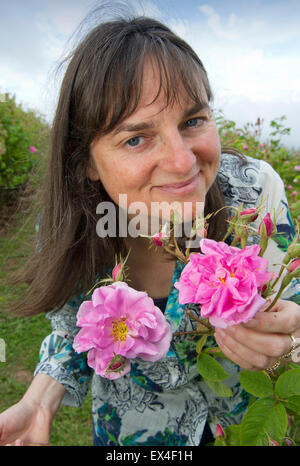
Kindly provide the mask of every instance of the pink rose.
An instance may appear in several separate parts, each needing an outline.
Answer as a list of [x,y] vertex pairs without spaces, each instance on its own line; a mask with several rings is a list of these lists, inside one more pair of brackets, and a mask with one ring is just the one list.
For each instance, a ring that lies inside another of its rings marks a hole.
[[295,170],[299,172],[300,172],[300,165],[298,165],[294,167]]
[[248,150],[248,146],[244,144],[242,148],[244,149],[242,150],[246,150],[244,151]]
[[88,364],[95,370],[96,374],[112,379],[126,374],[130,369],[129,359],[138,358],[153,362],[164,357],[168,351],[172,336],[171,328],[160,309],[154,305],[153,300],[145,292],[137,291],[130,287],[124,282],[117,281],[108,286],[103,286],[94,290],[91,301],[84,301],[81,305],[77,314],[77,326],[82,327],[74,340],[73,347],[77,353],[88,351]]
[[33,153],[37,152],[37,150],[34,146],[30,146],[29,151]]
[[259,256],[260,249],[259,245],[247,246],[243,249],[229,246],[225,243],[203,238],[200,243],[202,253],[192,253],[188,264],[184,267],[179,281],[174,285],[179,291],[179,304],[194,303],[201,304],[201,314],[202,318],[208,317],[209,321],[213,326],[222,328],[249,321],[266,301],[258,293],[259,288],[270,280],[273,274],[267,271],[268,263],[266,259]]
[[291,196],[294,196],[292,197],[297,196],[297,191],[295,190],[291,193]]

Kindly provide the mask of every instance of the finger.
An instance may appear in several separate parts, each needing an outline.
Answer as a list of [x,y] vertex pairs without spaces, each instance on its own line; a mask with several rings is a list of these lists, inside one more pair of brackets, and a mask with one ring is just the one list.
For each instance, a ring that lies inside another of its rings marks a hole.
[[241,367],[248,370],[261,370],[271,366],[275,362],[274,359],[267,356],[259,353],[246,347],[235,340],[228,334],[222,330],[217,329],[215,335],[216,340],[220,348],[226,356]]
[[22,440],[18,439],[12,444],[15,446],[23,446],[24,444],[24,442]]
[[18,439],[16,440],[12,443],[5,444],[5,446],[24,446],[24,442],[22,440]]
[[231,337],[235,344],[240,344],[248,350],[270,357],[277,358],[290,351],[292,344],[291,336],[277,333],[274,334],[258,332],[239,325],[236,326],[231,326],[224,330],[224,334],[228,337]]
[[242,325],[247,328],[255,329],[256,331],[266,333],[283,333],[290,334],[299,331],[300,327],[300,306],[292,301],[283,300],[279,300],[269,312],[257,312],[252,320]]

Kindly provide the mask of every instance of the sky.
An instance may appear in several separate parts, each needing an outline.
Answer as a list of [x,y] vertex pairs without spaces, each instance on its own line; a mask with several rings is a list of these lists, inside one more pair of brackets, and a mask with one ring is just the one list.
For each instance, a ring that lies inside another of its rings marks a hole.
[[[130,3],[137,13],[151,16],[165,23],[192,46],[204,64],[214,93],[213,109],[222,111],[224,116],[242,126],[248,122],[254,124],[259,116],[264,122],[263,138],[268,139],[270,131],[269,121],[286,115],[285,125],[291,129],[290,135],[281,140],[290,147],[300,148],[300,0],[126,0],[122,3]],[[51,123],[55,110],[62,76],[55,73],[59,61],[74,43],[74,32],[90,10],[102,2],[83,0],[2,0],[0,20],[0,93],[8,92],[15,95],[18,102],[26,109],[34,109]],[[94,15],[92,25],[98,20],[100,16]],[[116,3],[112,0],[107,2],[110,6]]]

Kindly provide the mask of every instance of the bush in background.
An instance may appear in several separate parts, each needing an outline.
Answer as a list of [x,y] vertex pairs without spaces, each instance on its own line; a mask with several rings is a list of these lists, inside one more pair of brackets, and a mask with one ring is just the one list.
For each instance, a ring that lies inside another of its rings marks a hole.
[[0,104],[0,201],[7,204],[12,198],[14,199],[23,186],[24,187],[28,179],[30,173],[39,163],[42,153],[45,149],[48,140],[49,132],[49,127],[42,117],[32,110],[24,111],[21,106],[16,103],[15,97],[5,93],[5,97]]

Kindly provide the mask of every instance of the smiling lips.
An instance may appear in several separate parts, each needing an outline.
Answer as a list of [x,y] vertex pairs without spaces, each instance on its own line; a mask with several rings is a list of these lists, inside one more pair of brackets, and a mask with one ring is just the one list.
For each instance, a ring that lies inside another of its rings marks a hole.
[[169,193],[178,194],[186,194],[192,192],[197,186],[199,182],[199,174],[198,172],[195,176],[184,182],[180,183],[172,184],[168,184],[160,186],[156,186],[155,188]]

